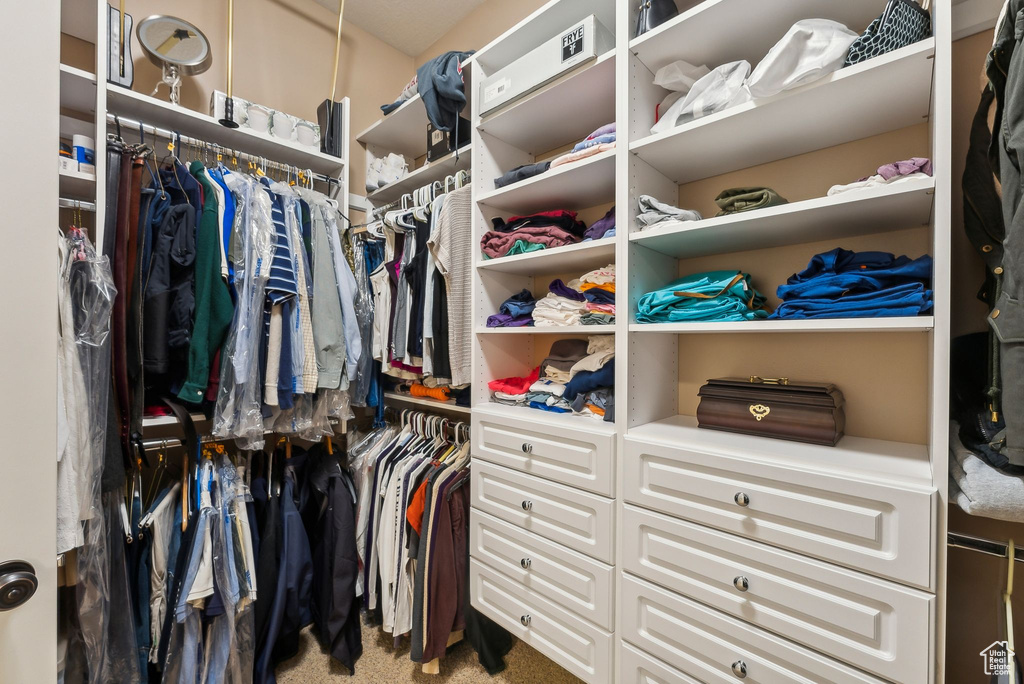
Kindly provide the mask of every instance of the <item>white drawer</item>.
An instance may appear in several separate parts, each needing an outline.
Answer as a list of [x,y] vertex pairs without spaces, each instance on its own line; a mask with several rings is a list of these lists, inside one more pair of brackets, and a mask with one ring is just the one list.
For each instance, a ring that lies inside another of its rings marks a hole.
[[614,582],[613,567],[594,560],[582,554],[523,530],[478,510],[472,510],[470,518],[470,552],[472,556],[549,599],[608,630],[613,630]]
[[535,592],[526,588],[474,559],[470,560],[470,590],[471,604],[517,637],[584,681],[595,684],[612,681],[613,651],[613,638],[611,634],[563,609]]
[[700,681],[673,668],[619,638],[617,654],[619,677],[618,684],[701,684]]
[[622,488],[625,501],[857,569],[925,588],[932,588],[932,562],[934,491],[905,489],[800,469],[730,454],[653,444],[626,438]]
[[527,473],[609,497],[614,497],[614,433],[593,431],[550,425],[513,417],[474,413],[472,424],[472,449],[474,458],[479,458]]
[[915,681],[929,658],[929,624],[934,597],[925,593],[708,528],[625,505],[622,512],[623,569],[724,612],[797,641],[880,676],[900,682]]
[[[620,623],[622,638],[707,684],[734,684],[740,679],[761,684],[802,683],[813,684],[882,683],[879,679],[703,605],[623,573],[620,584],[622,617]],[[912,681],[919,682],[929,681],[927,661]]]
[[471,469],[473,506],[521,528],[555,541],[609,564],[613,563],[614,501],[478,460]]

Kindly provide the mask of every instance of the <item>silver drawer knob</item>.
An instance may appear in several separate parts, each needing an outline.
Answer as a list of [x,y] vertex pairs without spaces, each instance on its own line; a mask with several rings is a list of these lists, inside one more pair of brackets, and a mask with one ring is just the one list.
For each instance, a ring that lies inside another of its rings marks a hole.
[[749,583],[747,578],[743,576],[736,576],[733,581],[733,585],[738,591],[742,592],[746,592],[749,587]]
[[520,620],[522,625],[528,628],[530,624],[532,619],[531,615],[527,614],[522,616]]
[[530,568],[532,564],[532,560],[529,558],[524,558],[522,559],[521,560],[521,567],[524,569],[528,569]]
[[529,500],[524,500],[521,505],[524,511],[531,511],[533,506],[533,502]]
[[742,660],[738,660],[732,664],[731,668],[734,675],[738,678],[742,679],[747,676],[747,666]]
[[750,497],[746,493],[742,492],[735,493],[734,499],[735,503],[741,507],[747,507],[750,502]]
[[528,454],[532,453],[533,447],[533,445],[529,443],[523,443],[521,448],[523,452]]

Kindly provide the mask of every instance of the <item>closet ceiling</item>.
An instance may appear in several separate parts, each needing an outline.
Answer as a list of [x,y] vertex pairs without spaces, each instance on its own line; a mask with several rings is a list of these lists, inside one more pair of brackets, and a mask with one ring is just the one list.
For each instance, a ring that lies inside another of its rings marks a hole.
[[[420,55],[473,9],[485,0],[346,0],[344,20],[356,25],[404,53],[414,57]],[[315,0],[319,4],[336,12],[339,4],[337,0]]]

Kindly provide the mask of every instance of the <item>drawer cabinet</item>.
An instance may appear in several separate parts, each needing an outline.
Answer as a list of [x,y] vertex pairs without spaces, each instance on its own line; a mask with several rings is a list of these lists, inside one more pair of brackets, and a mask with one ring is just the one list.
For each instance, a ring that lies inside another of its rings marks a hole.
[[474,457],[608,497],[614,497],[614,433],[591,431],[560,426],[547,426],[534,421],[505,416],[492,416],[482,412],[473,419],[472,449]]
[[[707,684],[735,684],[739,678],[762,684],[800,683],[805,684],[828,682],[833,684],[868,683],[880,684],[882,680],[693,601],[641,580],[624,574],[620,583],[623,611],[620,623],[623,638],[676,668]],[[922,669],[911,681],[929,681],[927,672]],[[920,668],[926,668],[927,660],[918,664]]]
[[620,639],[617,652],[619,679],[619,684],[701,684],[699,680],[693,678],[667,665],[661,661]]
[[472,605],[526,643],[585,681],[594,684],[612,682],[613,647],[612,635],[553,603],[542,596],[472,558],[470,562],[470,595]]
[[724,612],[804,644],[880,676],[897,681],[914,681],[929,658],[929,627],[934,597],[922,592],[722,532],[626,505],[622,514],[623,569]]
[[473,511],[470,528],[470,552],[472,557],[499,571],[550,600],[607,630],[613,630],[614,580],[613,567],[602,563],[479,511]]
[[740,535],[923,588],[933,587],[932,561],[934,490],[906,489],[850,479],[729,454],[655,444],[626,438],[623,474],[623,492],[626,501]]
[[614,501],[489,463],[477,460],[472,467],[472,499],[474,508],[487,512],[520,528],[535,533],[609,564],[613,563]]

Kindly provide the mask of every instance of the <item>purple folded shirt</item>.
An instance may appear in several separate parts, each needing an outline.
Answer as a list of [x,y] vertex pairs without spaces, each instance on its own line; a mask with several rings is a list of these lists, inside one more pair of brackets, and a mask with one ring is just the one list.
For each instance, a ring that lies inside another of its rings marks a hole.
[[550,292],[562,297],[578,302],[586,301],[584,294],[565,285],[561,279],[556,279],[550,284],[549,289]]
[[[876,174],[882,176],[884,180],[888,181],[898,177],[905,176],[915,173],[923,173],[929,176],[933,175],[931,159],[926,158],[913,158],[894,162],[878,167]],[[864,177],[855,182],[863,182],[870,177]]]
[[506,314],[498,313],[488,317],[486,324],[488,328],[503,327],[518,327],[533,326],[533,321],[532,314],[526,314],[516,317]]
[[615,122],[608,124],[601,127],[596,130],[585,139],[587,140],[592,140],[601,136],[616,132],[616,124]]
[[608,231],[616,227],[615,220],[615,207],[612,207],[602,218],[592,224],[587,230],[584,237],[594,240],[603,238]]

